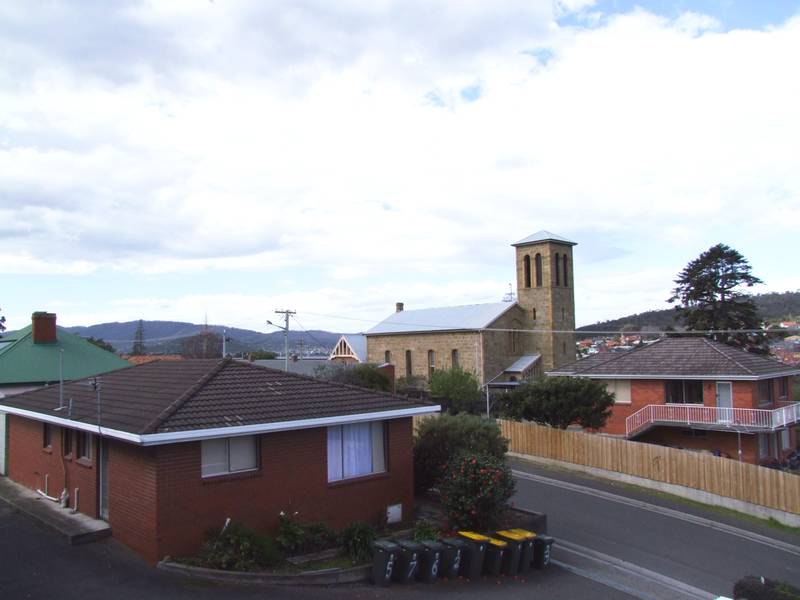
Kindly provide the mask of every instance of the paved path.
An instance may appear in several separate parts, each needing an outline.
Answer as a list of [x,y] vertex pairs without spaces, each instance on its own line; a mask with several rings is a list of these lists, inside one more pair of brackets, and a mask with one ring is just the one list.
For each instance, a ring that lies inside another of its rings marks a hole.
[[734,582],[744,575],[755,574],[784,580],[800,586],[800,536],[771,528],[752,520],[681,502],[668,497],[621,484],[608,483],[594,478],[537,466],[518,460],[511,463],[517,474],[518,491],[515,501],[520,506],[547,513],[549,531],[558,539],[554,559],[563,567],[648,600],[665,598],[710,598],[731,593]]

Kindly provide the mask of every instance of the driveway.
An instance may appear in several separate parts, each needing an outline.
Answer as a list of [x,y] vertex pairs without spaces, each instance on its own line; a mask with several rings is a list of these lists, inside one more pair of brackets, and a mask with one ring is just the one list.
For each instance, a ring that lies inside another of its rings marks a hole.
[[574,600],[603,598],[613,600],[630,600],[631,596],[555,566],[524,579],[502,579],[472,583],[464,581],[442,582],[432,585],[393,586],[386,589],[364,585],[342,586],[326,588],[305,587],[279,588],[223,586],[194,581],[158,571],[113,539],[79,546],[70,546],[61,537],[0,501],[0,596],[4,599],[77,599],[84,600],[113,598],[117,600],[197,599],[224,598],[228,600],[260,598],[300,600],[320,598],[338,600],[441,597],[457,595],[461,598],[496,598],[506,600],[528,600],[533,596],[558,600]]

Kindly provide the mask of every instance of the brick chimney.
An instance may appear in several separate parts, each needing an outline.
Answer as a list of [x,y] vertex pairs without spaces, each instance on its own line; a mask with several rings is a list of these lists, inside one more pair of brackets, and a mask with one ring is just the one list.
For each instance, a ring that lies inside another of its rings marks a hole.
[[402,302],[397,302],[396,305],[396,312],[402,312],[404,309],[404,303]]
[[33,343],[38,344],[57,343],[56,322],[56,314],[42,311],[37,311],[32,314],[32,335]]

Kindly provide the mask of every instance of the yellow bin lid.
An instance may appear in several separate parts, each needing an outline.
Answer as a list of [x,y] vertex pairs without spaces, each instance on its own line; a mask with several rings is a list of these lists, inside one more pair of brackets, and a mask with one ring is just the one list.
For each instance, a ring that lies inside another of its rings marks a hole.
[[499,547],[504,548],[508,546],[507,542],[494,538],[489,538],[489,542],[491,545]]
[[[536,533],[526,530],[518,528],[514,528],[516,529],[506,530],[512,533],[522,536],[526,539],[531,539],[536,537]],[[498,532],[501,533],[506,533],[504,532]]]
[[482,541],[486,542],[490,540],[489,536],[484,536],[484,535],[469,531],[458,531],[459,535],[477,541]]
[[525,535],[518,531],[512,530],[504,530],[500,531],[497,531],[497,535],[516,541],[524,541],[530,538],[526,535]]

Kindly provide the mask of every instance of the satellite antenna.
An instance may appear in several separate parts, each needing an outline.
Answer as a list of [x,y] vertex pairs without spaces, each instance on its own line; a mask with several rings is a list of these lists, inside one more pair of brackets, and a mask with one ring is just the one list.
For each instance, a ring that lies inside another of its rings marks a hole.
[[512,285],[510,282],[508,285],[509,289],[507,293],[503,296],[502,301],[507,303],[514,302],[515,300],[515,296],[513,292]]

